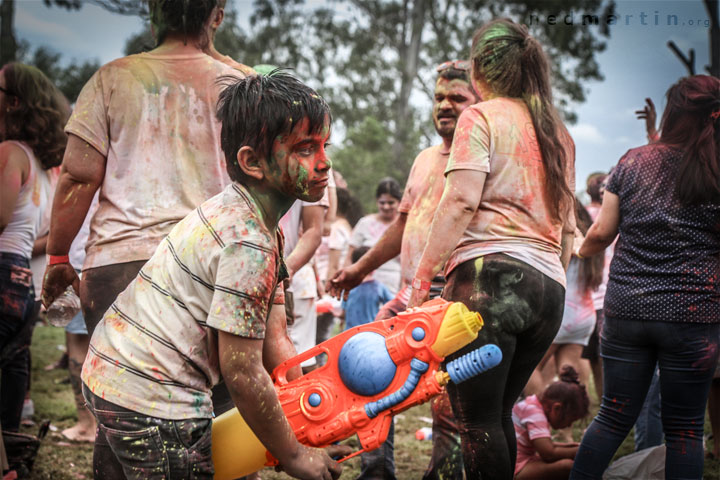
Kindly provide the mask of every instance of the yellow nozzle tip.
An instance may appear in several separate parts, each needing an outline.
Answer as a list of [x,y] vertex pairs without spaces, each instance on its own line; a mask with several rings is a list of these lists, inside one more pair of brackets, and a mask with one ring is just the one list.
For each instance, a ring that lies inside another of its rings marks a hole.
[[465,321],[472,332],[477,332],[483,327],[484,323],[480,313],[468,311],[464,316]]

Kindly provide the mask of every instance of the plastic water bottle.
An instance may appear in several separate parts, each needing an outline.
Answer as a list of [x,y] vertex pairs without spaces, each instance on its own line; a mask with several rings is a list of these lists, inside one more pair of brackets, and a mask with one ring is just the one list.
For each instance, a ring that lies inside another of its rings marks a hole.
[[81,306],[80,300],[72,286],[68,286],[64,293],[57,298],[55,300],[47,309],[47,320],[51,325],[59,327],[65,327],[80,310]]
[[430,427],[422,427],[416,431],[415,436],[417,440],[431,440],[432,438],[432,428]]

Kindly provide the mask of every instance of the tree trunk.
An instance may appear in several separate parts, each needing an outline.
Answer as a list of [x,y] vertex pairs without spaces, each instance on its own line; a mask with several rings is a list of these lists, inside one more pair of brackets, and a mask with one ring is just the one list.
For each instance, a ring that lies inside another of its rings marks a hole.
[[0,7],[0,66],[16,60],[17,45],[13,31],[14,11],[14,0],[2,0]]
[[706,0],[704,1],[711,24],[709,35],[710,64],[707,68],[710,75],[720,78],[720,23],[719,0]]
[[396,129],[393,146],[394,157],[399,160],[405,160],[407,142],[410,124],[406,121],[409,109],[409,100],[419,65],[419,55],[421,44],[422,34],[425,24],[426,13],[430,0],[414,0],[411,15],[411,35],[409,43],[401,49],[401,60],[402,69],[400,93],[395,108],[395,119]]

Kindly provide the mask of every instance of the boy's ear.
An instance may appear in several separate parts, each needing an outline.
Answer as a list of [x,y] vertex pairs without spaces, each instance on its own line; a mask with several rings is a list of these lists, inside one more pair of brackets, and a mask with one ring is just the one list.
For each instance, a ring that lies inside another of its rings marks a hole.
[[238,165],[245,175],[249,177],[261,180],[266,176],[262,165],[262,161],[253,148],[249,146],[244,146],[239,149],[236,157]]
[[216,6],[211,13],[210,18],[210,28],[213,30],[217,30],[222,23],[224,18],[224,9],[220,7]]

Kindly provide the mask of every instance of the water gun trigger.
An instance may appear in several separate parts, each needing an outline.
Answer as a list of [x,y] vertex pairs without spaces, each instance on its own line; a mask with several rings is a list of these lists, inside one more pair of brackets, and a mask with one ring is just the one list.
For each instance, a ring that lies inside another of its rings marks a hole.
[[393,420],[391,415],[378,416],[378,417],[363,428],[357,431],[357,435],[361,445],[363,447],[361,451],[370,451],[379,448],[385,441],[388,435]]

